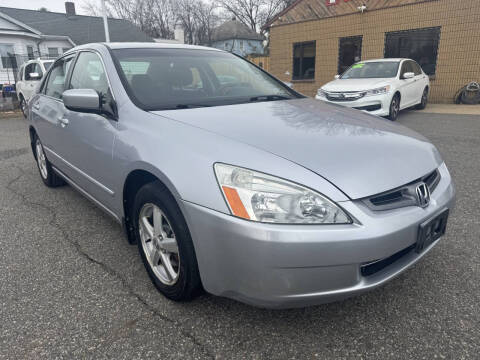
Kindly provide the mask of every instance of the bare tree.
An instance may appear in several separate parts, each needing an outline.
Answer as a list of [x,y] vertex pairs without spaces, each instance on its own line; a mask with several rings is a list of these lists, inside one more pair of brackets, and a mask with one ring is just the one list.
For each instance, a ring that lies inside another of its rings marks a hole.
[[286,7],[291,0],[218,0],[219,5],[229,13],[254,31],[259,31],[263,25],[269,21],[275,15]]
[[[174,8],[171,0],[110,0],[106,3],[107,9],[107,16],[126,19],[138,26],[149,35],[155,38],[159,37],[168,39],[173,38],[173,27],[175,19]],[[101,10],[97,4],[91,0],[85,4],[84,9],[87,13],[97,16],[101,15]]]
[[176,16],[176,20],[181,23],[184,31],[185,37],[185,41],[189,44],[196,44],[196,35],[197,25],[196,16],[197,0],[176,0],[174,4],[174,11]]
[[212,2],[204,2],[200,0],[173,0],[175,5],[174,10],[176,16],[177,22],[181,24],[185,33],[185,41],[190,44],[210,44],[214,27],[218,24],[219,17],[216,14],[216,5]]
[[199,1],[197,4],[196,16],[197,26],[197,40],[198,44],[202,44],[207,45],[211,44],[212,40],[213,31],[215,27],[219,25],[220,18],[217,13],[217,5],[212,2],[203,2]]

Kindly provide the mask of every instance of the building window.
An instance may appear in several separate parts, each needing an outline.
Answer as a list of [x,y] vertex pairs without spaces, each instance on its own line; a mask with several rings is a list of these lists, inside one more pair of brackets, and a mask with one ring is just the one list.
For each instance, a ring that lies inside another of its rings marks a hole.
[[28,60],[33,60],[34,58],[34,51],[33,46],[27,46],[27,52]]
[[314,40],[313,42],[297,43],[293,44],[293,73],[292,80],[303,80],[314,79],[315,71],[315,60],[316,44]]
[[385,42],[385,52],[384,54],[386,58],[395,58],[397,57],[410,58],[416,61],[422,68],[425,73],[429,75],[434,75],[436,70],[437,55],[440,36],[440,27],[416,29],[411,30],[386,33]]
[[9,44],[0,44],[0,53],[2,65],[4,69],[10,68],[12,69],[16,69],[17,67],[17,63],[16,58],[14,52],[13,45]]
[[227,50],[229,49],[229,45],[228,42],[225,42],[224,45],[224,49]]
[[59,56],[58,48],[50,48],[49,46],[48,51],[48,57],[51,58],[55,58]]
[[339,46],[338,69],[337,68],[338,74],[342,74],[345,71],[352,65],[357,62],[361,60],[362,40],[362,36],[354,36],[352,37],[344,37],[339,39]]
[[242,40],[240,40],[239,45],[240,50],[244,50],[244,41]]

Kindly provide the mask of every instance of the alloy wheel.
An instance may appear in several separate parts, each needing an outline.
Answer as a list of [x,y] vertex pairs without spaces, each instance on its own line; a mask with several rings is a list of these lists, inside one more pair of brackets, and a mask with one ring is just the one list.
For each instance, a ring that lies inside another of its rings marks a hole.
[[151,203],[146,203],[142,208],[140,212],[138,221],[141,244],[147,260],[152,270],[158,279],[165,285],[172,285],[176,283],[178,279],[180,270],[180,257],[176,237],[169,220],[163,211],[157,206]]
[[46,158],[41,142],[37,139],[35,147],[36,149],[37,161],[38,165],[41,175],[46,180],[48,176],[48,172]]
[[422,95],[421,104],[422,108],[425,108],[427,103],[428,93],[429,92],[425,89]]
[[391,103],[390,110],[391,119],[394,120],[398,117],[399,109],[399,101],[398,96],[394,96]]

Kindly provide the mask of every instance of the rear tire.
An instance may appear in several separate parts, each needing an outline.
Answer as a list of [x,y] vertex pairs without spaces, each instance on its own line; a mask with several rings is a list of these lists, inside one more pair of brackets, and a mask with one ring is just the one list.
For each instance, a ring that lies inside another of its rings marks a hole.
[[420,110],[422,110],[426,108],[428,100],[428,88],[425,88],[422,94],[421,102],[417,105],[416,104],[415,109]]
[[175,301],[184,301],[193,299],[201,290],[201,283],[195,251],[189,230],[185,220],[175,200],[165,187],[158,180],[142,186],[135,196],[133,209],[134,229],[140,255],[149,276],[156,288],[166,297]]
[[398,116],[400,109],[400,97],[398,93],[393,96],[389,109],[389,115],[386,117],[392,121],[395,121],[398,117]]
[[35,135],[33,140],[33,144],[34,156],[36,160],[40,175],[42,180],[47,187],[56,187],[64,185],[65,181],[58,175],[53,171],[52,167],[45,154],[43,146],[39,138]]

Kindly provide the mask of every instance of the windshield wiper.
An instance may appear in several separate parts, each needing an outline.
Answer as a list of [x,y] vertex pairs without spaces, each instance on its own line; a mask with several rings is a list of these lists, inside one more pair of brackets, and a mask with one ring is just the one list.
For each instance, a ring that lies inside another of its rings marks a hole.
[[192,108],[201,107],[210,107],[213,105],[205,104],[178,104],[171,108],[182,109]]
[[269,101],[284,100],[293,99],[293,97],[281,95],[272,94],[274,95],[263,95],[252,97],[248,100],[251,102],[262,101]]

